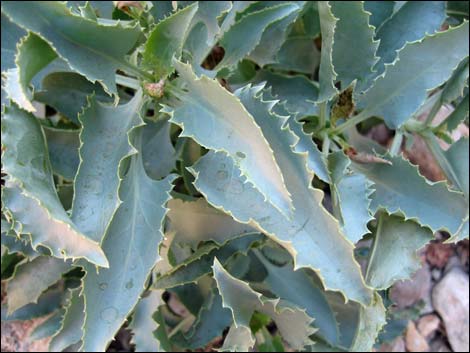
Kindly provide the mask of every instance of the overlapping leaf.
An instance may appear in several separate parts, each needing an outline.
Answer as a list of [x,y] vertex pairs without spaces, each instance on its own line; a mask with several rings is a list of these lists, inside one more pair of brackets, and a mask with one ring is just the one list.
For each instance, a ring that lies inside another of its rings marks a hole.
[[223,60],[217,65],[216,70],[226,67],[232,66],[236,64],[245,56],[255,49],[261,39],[264,32],[269,25],[286,17],[299,10],[299,6],[294,3],[283,3],[252,12],[243,17],[230,28],[223,36],[220,41],[220,45],[224,48],[225,52]]
[[15,65],[16,45],[20,40],[26,33],[22,28],[18,26],[13,22],[2,12],[1,15],[1,73],[9,69],[15,68],[16,64]]
[[322,39],[322,45],[320,66],[319,73],[319,87],[320,89],[318,99],[317,97],[318,102],[323,102],[328,100],[338,92],[334,85],[337,75],[333,66],[333,44],[336,25],[337,27],[337,19],[332,15],[331,7],[327,1],[322,1],[318,3],[318,10],[320,18],[321,33]]
[[153,70],[156,79],[164,78],[173,71],[172,59],[174,56],[179,59],[190,23],[198,8],[197,2],[171,15],[158,23],[151,33],[145,45],[145,49],[143,54],[145,66]]
[[[138,27],[124,27],[119,24],[112,26],[105,26],[72,14],[65,4],[60,2],[28,2],[16,1],[2,3],[2,11],[14,22],[24,28],[35,33],[49,43],[60,57],[64,58],[73,70],[80,73],[92,82],[99,81],[107,92],[117,95],[115,80],[115,70],[120,69],[136,74],[135,69],[126,61],[125,56],[135,44],[141,33]],[[29,11],[24,11],[25,7]]]
[[14,101],[22,108],[30,112],[36,111],[31,102],[32,98],[32,94],[29,89],[29,85],[34,76],[57,57],[56,53],[52,49],[47,42],[34,34],[30,33],[19,43],[17,50],[17,54],[15,58],[16,68],[8,70],[6,77],[5,89],[10,99]]
[[154,179],[160,179],[166,176],[175,168],[176,162],[176,151],[172,144],[170,137],[170,124],[167,119],[160,119],[155,122],[151,121],[147,122],[143,129],[142,142],[142,157],[145,170],[148,176]]
[[335,316],[326,298],[323,290],[319,285],[314,282],[305,269],[294,271],[292,265],[289,263],[282,266],[276,266],[266,258],[261,251],[256,251],[257,256],[264,266],[268,274],[264,281],[268,286],[270,292],[274,293],[277,297],[290,302],[305,310],[308,315],[315,319],[313,326],[319,330],[315,333],[334,345],[339,343],[339,334]]
[[[387,66],[385,75],[376,79],[373,86],[359,99],[358,105],[363,108],[362,114],[370,116],[379,116],[383,118],[388,126],[394,129],[400,127],[419,107],[426,97],[427,91],[443,83],[449,77],[456,66],[468,55],[469,49],[468,45],[469,37],[468,21],[459,26],[427,37],[422,41],[409,44],[398,53],[399,59],[394,65]],[[448,53],[444,57],[441,53]]]
[[[213,266],[214,276],[221,295],[224,307],[229,308],[232,312],[234,323],[231,330],[234,328],[242,337],[250,339],[251,334],[249,326],[250,319],[255,311],[261,312],[273,318],[282,336],[289,344],[294,349],[298,350],[311,343],[309,336],[316,331],[309,326],[313,320],[304,311],[292,306],[278,300],[272,300],[265,298],[260,294],[251,289],[248,284],[235,278],[228,273],[216,259]],[[251,338],[252,343],[254,343],[253,338]]]
[[83,282],[83,292],[85,296],[85,306],[87,314],[83,328],[83,351],[104,351],[106,347],[137,303],[140,296],[145,287],[146,280],[159,258],[158,247],[163,238],[163,223],[166,212],[165,204],[169,198],[173,176],[168,177],[160,181],[155,181],[147,176],[144,169],[141,156],[141,138],[142,128],[137,128],[131,131],[129,138],[134,146],[140,152],[129,157],[129,168],[119,188],[119,196],[121,203],[108,226],[102,245],[103,249],[108,256],[110,264],[109,271],[88,272]]
[[263,236],[257,233],[251,234],[242,235],[229,240],[220,246],[215,245],[210,243],[202,246],[188,258],[157,279],[154,286],[159,289],[170,288],[189,283],[194,282],[211,272],[211,267],[215,257],[224,264],[240,254],[246,254],[252,246],[263,241]]
[[139,115],[142,102],[142,93],[138,92],[129,103],[115,107],[104,105],[97,101],[95,97],[90,98],[89,106],[79,117],[82,127],[80,134],[80,165],[74,180],[74,196],[72,208],[72,220],[82,232],[95,241],[100,242],[111,219],[119,204],[118,189],[120,183],[119,172],[119,166],[122,159],[131,154],[134,150],[128,141],[128,132],[134,127],[142,123]]
[[[334,33],[332,53],[332,64],[337,75],[335,80],[341,83],[341,90],[346,89],[352,82],[356,81],[355,89],[360,92],[366,89],[367,78],[371,75],[373,67],[377,61],[376,53],[379,43],[374,40],[374,31],[373,27],[369,25],[369,16],[364,10],[364,6],[362,2],[358,1],[331,1],[331,10],[334,17],[338,19]],[[351,50],[351,43],[354,42],[354,50]]]
[[417,251],[432,239],[432,232],[428,229],[421,227],[416,223],[410,220],[406,221],[401,216],[381,214],[378,219],[378,224],[374,236],[374,241],[372,251],[369,260],[366,278],[367,283],[373,287],[379,289],[386,289],[392,285],[395,281],[408,279],[420,268],[421,264]]
[[69,297],[65,305],[65,312],[62,318],[60,331],[53,336],[50,342],[49,349],[53,352],[58,352],[62,351],[68,347],[79,342],[81,338],[82,332],[81,328],[83,324],[85,314],[84,311],[84,298],[80,294],[81,289],[77,288],[78,289],[72,290],[68,293]]
[[236,222],[231,217],[212,207],[203,199],[198,199],[195,201],[187,202],[177,199],[171,199],[168,204],[169,211],[168,216],[169,221],[168,233],[175,232],[175,240],[184,242],[196,249],[199,242],[208,241],[213,241],[219,244],[223,244],[229,239],[244,233],[252,232],[256,229],[248,225]]
[[[164,111],[171,115],[170,122],[180,125],[183,130],[180,136],[191,137],[200,144],[207,148],[217,151],[223,151],[231,156],[243,172],[249,182],[265,196],[263,197],[289,217],[292,210],[292,204],[290,196],[284,183],[284,178],[274,157],[272,150],[252,115],[247,111],[236,97],[228,92],[216,82],[204,76],[198,80],[192,72],[190,66],[176,62],[177,70],[186,83],[189,92],[179,97],[183,104],[172,109],[167,107]],[[223,172],[219,176],[223,178]]]
[[341,290],[347,298],[366,304],[371,300],[371,294],[364,284],[359,268],[352,255],[352,245],[341,232],[338,223],[321,205],[323,196],[320,191],[309,187],[313,175],[306,168],[307,163],[305,155],[293,152],[292,147],[298,140],[288,129],[283,127],[285,120],[269,112],[274,102],[263,102],[257,95],[261,87],[254,88],[246,87],[237,93],[246,108],[255,118],[272,147],[274,152],[280,163],[281,170],[285,173],[286,182],[292,195],[295,210],[294,217],[291,221],[286,220],[278,210],[265,201],[260,193],[246,182],[241,172],[230,158],[222,153],[209,152],[194,165],[192,170],[196,178],[195,185],[211,204],[228,212],[238,221],[252,224],[284,245],[295,258],[295,268],[307,267],[319,272],[327,289]]
[[419,174],[417,169],[398,155],[397,157],[387,157],[393,164],[378,163],[362,164],[354,163],[354,168],[362,173],[374,182],[374,192],[371,197],[371,208],[374,212],[382,207],[390,213],[400,212],[407,218],[416,219],[421,225],[429,227],[432,231],[446,230],[453,234],[459,231],[464,220],[467,216],[468,207],[465,199],[461,193],[450,191],[446,186],[445,182],[430,183]]
[[393,14],[394,8],[394,3],[389,1],[364,1],[364,9],[371,13],[369,23],[377,29]]
[[41,294],[49,287],[57,282],[65,272],[71,268],[69,263],[53,257],[43,256],[39,256],[32,260],[21,263],[15,269],[14,277],[8,282],[7,289],[8,295],[7,299],[8,309],[8,313],[10,314],[29,303],[36,303]]
[[221,336],[224,330],[231,325],[233,318],[230,310],[222,306],[222,298],[217,290],[218,289],[213,289],[207,297],[202,307],[195,323],[189,332],[184,335],[189,349],[197,349],[205,346],[216,337]]
[[135,352],[146,352],[161,351],[159,342],[156,338],[153,333],[157,328],[157,324],[153,319],[151,313],[156,312],[159,306],[163,305],[162,291],[152,291],[148,296],[141,299],[135,308],[132,320],[129,326],[133,333],[132,341],[131,342],[135,344]]
[[96,100],[102,102],[111,103],[112,99],[106,94],[101,86],[97,83],[93,84],[78,74],[70,72],[53,72],[45,77],[42,82],[40,90],[34,93],[34,99],[39,102],[44,103],[54,108],[79,126],[78,114],[88,105],[87,97],[94,94]]
[[370,183],[365,176],[359,173],[355,173],[349,169],[350,161],[342,152],[336,152],[329,155],[329,164],[331,181],[333,197],[333,207],[337,214],[335,214],[340,221],[345,234],[352,243],[358,242],[364,234],[368,233],[367,225],[369,221],[373,219],[372,215],[369,213],[370,199],[370,195],[372,191]]
[[376,64],[377,75],[382,74],[385,70],[387,64],[394,62],[397,56],[397,51],[401,49],[407,42],[413,42],[421,39],[427,35],[432,34],[440,29],[440,27],[445,18],[445,1],[435,1],[431,3],[416,2],[412,1],[403,4],[398,10],[394,10],[394,14],[383,23],[377,32],[376,39],[380,40],[380,44],[377,53],[381,60]]
[[23,225],[22,233],[31,234],[33,248],[37,248],[39,244],[49,248],[53,256],[64,258],[75,258],[82,257],[91,261],[100,266],[108,266],[107,260],[98,243],[87,237],[72,223],[57,197],[45,140],[41,127],[35,117],[20,109],[15,105],[5,108],[2,118],[2,143],[4,150],[2,156],[2,163],[11,183],[2,193],[3,204],[11,214],[14,220],[19,222]]
[[57,174],[69,180],[73,180],[77,171],[80,162],[79,159],[79,133],[75,130],[65,130],[43,127],[48,147],[51,164],[54,174]]

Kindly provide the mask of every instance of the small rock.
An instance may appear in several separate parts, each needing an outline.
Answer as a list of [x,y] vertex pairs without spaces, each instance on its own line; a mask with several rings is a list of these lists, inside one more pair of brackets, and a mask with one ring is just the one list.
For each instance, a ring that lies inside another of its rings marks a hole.
[[406,347],[408,351],[413,352],[425,352],[429,350],[429,346],[426,340],[418,331],[415,326],[414,322],[410,321],[407,328],[405,337]]
[[430,345],[430,351],[433,352],[452,352],[452,351],[446,342],[440,337],[432,341]]
[[415,134],[413,144],[410,149],[404,151],[404,155],[412,164],[417,165],[421,174],[425,176],[428,180],[432,181],[436,181],[445,180],[445,176],[429,150],[424,140]]
[[457,253],[460,259],[462,266],[464,266],[467,270],[468,273],[469,259],[469,241],[470,240],[466,239],[462,241],[460,241],[457,245]]
[[440,324],[440,320],[438,316],[434,314],[430,314],[424,316],[419,319],[417,327],[422,336],[426,338],[432,337],[437,329],[438,329]]
[[411,280],[403,281],[399,281],[392,286],[390,293],[390,297],[397,305],[400,310],[414,304],[420,300],[427,302],[430,297],[431,289],[431,274],[427,265],[425,265],[415,273]]
[[446,264],[449,258],[454,254],[454,250],[452,244],[434,243],[430,243],[426,248],[426,259],[430,265],[439,268],[443,268]]
[[390,343],[386,343],[381,346],[377,351],[380,352],[405,352],[406,348],[405,347],[405,343],[404,338],[400,336]]
[[383,145],[387,145],[393,135],[392,130],[388,129],[386,125],[382,123],[377,125],[373,127],[367,132],[366,136],[378,142],[379,144]]
[[461,267],[461,263],[460,259],[456,256],[451,256],[453,257],[450,257],[446,265],[445,270],[444,272],[447,273],[451,270],[456,267],[459,268]]
[[50,337],[40,340],[31,342],[28,338],[35,328],[45,320],[43,317],[38,319],[25,321],[19,321],[1,322],[1,351],[4,352],[48,352]]
[[177,296],[178,295],[171,295],[169,300],[167,304],[171,309],[173,312],[180,316],[185,317],[189,316],[189,312],[186,308],[181,302]]
[[445,326],[448,339],[453,351],[462,352],[469,352],[469,282],[468,275],[459,268],[455,267],[450,269],[441,281],[434,287],[432,295],[433,306],[440,315],[443,320]]
[[437,282],[441,277],[441,270],[436,268],[431,271],[432,279]]

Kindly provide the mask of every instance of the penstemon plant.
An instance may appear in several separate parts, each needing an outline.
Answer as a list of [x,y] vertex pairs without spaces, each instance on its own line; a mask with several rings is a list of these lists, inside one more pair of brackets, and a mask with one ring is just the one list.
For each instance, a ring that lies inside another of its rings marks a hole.
[[[468,118],[469,23],[467,2],[335,1],[126,1],[105,2],[2,1],[2,75],[2,275],[7,295],[2,311],[2,321],[48,317],[31,335],[37,339],[51,336],[49,350],[105,351],[121,327],[130,328],[136,351],[194,350],[209,347],[224,351],[272,350],[321,351],[371,351],[389,318],[387,290],[396,281],[409,278],[421,266],[417,252],[439,231],[449,233],[449,243],[468,238],[469,166],[469,142],[464,137],[454,143],[450,134]],[[415,136],[423,138],[448,180],[431,183],[400,152],[410,146]],[[388,150],[360,133],[382,122],[395,134]],[[436,123],[434,118],[443,105],[456,107],[446,120]],[[444,151],[438,140],[452,144]]]

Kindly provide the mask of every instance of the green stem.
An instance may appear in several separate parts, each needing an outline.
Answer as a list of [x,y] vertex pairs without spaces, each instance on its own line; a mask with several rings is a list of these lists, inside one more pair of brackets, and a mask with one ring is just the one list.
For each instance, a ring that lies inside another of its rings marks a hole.
[[343,222],[341,210],[339,202],[338,194],[336,190],[336,188],[333,184],[330,186],[331,190],[331,198],[333,213],[334,217],[339,221],[342,226],[344,222],[344,220]]
[[132,89],[136,89],[136,90],[140,88],[140,82],[137,80],[133,78],[117,74],[116,75],[116,83],[122,86],[127,87]]
[[420,133],[420,134],[429,129],[427,125],[424,125],[426,124],[422,122],[414,119],[410,119],[405,123],[404,127],[407,131],[411,132]]
[[331,130],[332,135],[333,134],[339,134],[343,132],[351,127],[355,126],[371,117],[371,115],[366,111],[364,111],[349,119],[344,123]]
[[416,118],[428,111],[436,104],[436,102],[440,101],[440,99],[442,92],[437,92],[428,98],[421,106],[412,116],[412,118]]
[[393,156],[395,156],[399,154],[401,150],[402,140],[403,142],[403,131],[401,130],[396,130],[394,139],[390,148],[389,153]]
[[[425,125],[429,127],[432,123],[434,119],[434,118],[439,111],[442,105],[442,103],[441,99],[438,99],[437,99],[431,109],[425,121]],[[440,98],[441,94],[437,94],[434,96],[439,96],[439,98]]]
[[148,80],[152,82],[154,81],[154,79],[153,75],[145,71],[144,71],[130,63],[126,61],[121,61],[121,66],[122,70],[128,73],[138,77],[142,79]]
[[426,132],[421,135],[434,158],[449,181],[456,187],[461,190],[463,190],[458,178],[452,166],[449,162],[443,151],[440,146],[435,135],[431,132]]
[[322,129],[325,127],[326,123],[327,104],[327,102],[326,101],[319,104],[319,128]]
[[322,144],[322,153],[325,160],[326,161],[328,157],[330,145],[330,140],[326,132],[325,131],[322,135],[323,139]]
[[381,234],[385,215],[384,214],[383,212],[380,212],[377,219],[377,229],[376,227],[374,238],[373,236],[373,241],[369,255],[368,261],[365,278],[366,282],[366,283],[370,280],[369,275],[370,268],[371,264],[371,258],[372,260],[376,251],[379,238]]
[[193,316],[190,315],[178,323],[174,328],[168,335],[168,338],[170,338],[174,336],[176,334],[182,329],[189,323],[193,320]]
[[171,93],[176,96],[176,97],[181,99],[181,97],[187,95],[187,92],[184,91],[180,88],[174,85],[169,81],[168,80],[165,84],[165,91]]

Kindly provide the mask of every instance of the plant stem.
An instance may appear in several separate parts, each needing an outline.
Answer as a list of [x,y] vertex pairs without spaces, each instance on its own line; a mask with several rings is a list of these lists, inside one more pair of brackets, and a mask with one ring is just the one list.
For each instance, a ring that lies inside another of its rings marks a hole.
[[[425,121],[425,125],[429,127],[432,123],[434,119],[434,118],[439,111],[442,105],[442,103],[441,99],[437,99],[431,109]],[[441,95],[441,94],[440,93],[435,95],[440,97]]]
[[434,158],[445,175],[452,185],[453,185],[462,191],[462,186],[459,181],[459,179],[440,146],[435,136],[432,132],[428,131],[421,135]]
[[410,132],[421,133],[428,129],[428,127],[423,122],[413,119],[411,119],[407,121],[404,126],[405,129]]
[[126,61],[120,61],[122,70],[128,73],[138,77],[142,79],[148,80],[152,82],[154,81],[154,76],[149,73],[145,71],[144,71],[130,63]]
[[172,337],[180,331],[186,325],[193,320],[193,316],[189,316],[187,317],[178,323],[168,335],[168,339]]
[[165,91],[172,93],[178,98],[187,94],[188,93],[182,90],[182,89],[178,87],[173,85],[170,81],[167,81],[165,84]]
[[429,110],[433,108],[430,108],[436,104],[436,102],[440,101],[441,94],[442,92],[441,91],[434,94],[427,99],[421,106],[412,116],[412,118],[414,118],[418,117]]
[[[334,134],[339,134],[343,132],[349,128],[355,126],[371,117],[370,113],[365,110],[355,116],[349,119],[344,123],[329,131]],[[439,92],[430,97],[418,110],[413,116],[414,117],[418,116],[428,110],[430,105],[437,105],[440,101],[440,97],[441,93]],[[425,125],[419,121],[421,130],[424,130]],[[408,124],[411,120],[410,120],[405,124],[409,125]],[[409,124],[413,126],[413,123]],[[437,111],[439,110],[437,107]]]
[[319,128],[322,129],[324,128],[326,124],[327,103],[326,101],[319,104]]
[[349,128],[354,126],[370,118],[370,114],[366,111],[364,111],[349,119],[344,123],[331,130],[330,132],[334,134],[339,134],[343,132]]
[[327,133],[325,132],[321,134],[323,139],[322,144],[322,151],[323,157],[327,162],[328,154],[329,154],[330,140]]
[[136,90],[140,88],[140,82],[137,80],[133,78],[117,74],[116,75],[116,83],[122,86],[127,87],[132,89],[136,89]]
[[403,139],[403,131],[401,130],[396,130],[394,139],[390,148],[389,153],[393,156],[395,156],[399,154],[400,152]]
[[380,212],[378,215],[377,221],[377,225],[374,236],[372,245],[371,245],[366,272],[365,276],[366,284],[369,280],[369,273],[371,265],[371,260],[373,257],[376,251],[377,246],[382,230],[384,218],[384,213]]

